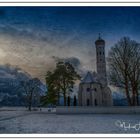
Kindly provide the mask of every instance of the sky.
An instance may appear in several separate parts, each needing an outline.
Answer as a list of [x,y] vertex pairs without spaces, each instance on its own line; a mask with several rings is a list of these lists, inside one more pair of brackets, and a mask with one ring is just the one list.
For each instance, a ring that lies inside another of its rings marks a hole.
[[34,77],[38,77],[42,80],[44,80],[46,72],[54,69],[56,61],[60,59],[65,59],[72,62],[76,68],[80,71],[96,71],[95,41],[98,37],[98,34],[101,33],[101,37],[106,41],[106,57],[109,50],[121,37],[126,36],[130,37],[130,38],[140,42],[140,7],[59,7],[0,7],[0,64],[10,64],[21,68],[29,73]]

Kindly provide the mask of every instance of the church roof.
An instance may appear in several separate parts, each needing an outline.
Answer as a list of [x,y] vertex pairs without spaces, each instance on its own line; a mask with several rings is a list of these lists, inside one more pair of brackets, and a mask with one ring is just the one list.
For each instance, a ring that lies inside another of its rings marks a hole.
[[95,78],[91,72],[88,72],[84,78],[81,82],[82,83],[89,83],[98,82],[96,80],[96,76]]

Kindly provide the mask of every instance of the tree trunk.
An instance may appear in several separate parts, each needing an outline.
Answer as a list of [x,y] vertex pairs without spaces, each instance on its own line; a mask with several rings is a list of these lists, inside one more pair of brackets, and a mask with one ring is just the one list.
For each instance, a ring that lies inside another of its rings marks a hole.
[[132,105],[135,106],[136,104],[136,95],[134,87],[132,90]]
[[59,105],[60,93],[58,93],[57,102],[58,107]]
[[136,98],[137,106],[139,106],[139,98],[138,89],[137,87],[136,94]]
[[137,102],[137,106],[139,106],[139,97],[137,92],[136,98]]
[[136,105],[139,106],[139,94],[138,89],[139,91],[138,86],[138,84],[136,82],[136,89],[135,87],[136,93]]
[[31,106],[30,104],[28,110],[31,111]]
[[32,101],[32,94],[31,92],[29,99],[29,108],[28,106],[29,111],[31,111]]
[[67,106],[70,106],[70,96],[68,96],[67,101]]
[[134,84],[131,84],[132,88],[132,102],[133,106],[137,106],[138,104],[138,89],[136,83],[132,83]]
[[64,106],[66,106],[66,93],[62,94],[64,95]]
[[129,93],[128,84],[128,80],[126,76],[125,81],[125,87],[126,95],[129,106],[133,105],[131,103],[131,99]]
[[126,88],[125,87],[126,93],[126,95],[129,106],[133,105],[131,103],[131,99],[129,95],[128,89]]

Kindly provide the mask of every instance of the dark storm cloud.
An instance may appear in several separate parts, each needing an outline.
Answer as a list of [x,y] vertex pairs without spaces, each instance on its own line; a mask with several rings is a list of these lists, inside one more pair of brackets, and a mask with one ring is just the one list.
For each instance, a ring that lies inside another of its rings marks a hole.
[[75,67],[79,67],[81,64],[80,60],[79,59],[75,57],[65,58],[61,58],[54,56],[51,57],[57,62],[61,61],[65,62],[69,62],[70,63]]
[[52,56],[52,57],[55,61],[56,62],[61,62],[59,61],[68,62],[73,65],[73,66],[78,73],[82,76],[84,76],[87,72],[87,70],[85,70],[82,68],[82,64],[80,60],[81,59],[79,59],[75,57],[71,57],[67,58],[69,57],[64,58],[56,57],[57,56]]

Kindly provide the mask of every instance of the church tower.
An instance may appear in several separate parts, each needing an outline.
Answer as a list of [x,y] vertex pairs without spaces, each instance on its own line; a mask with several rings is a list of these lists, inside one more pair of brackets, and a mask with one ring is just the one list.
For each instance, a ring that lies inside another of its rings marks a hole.
[[99,36],[97,40],[95,41],[96,51],[96,59],[97,73],[101,83],[102,83],[103,86],[107,86],[107,80],[106,71],[106,67],[105,52],[105,42],[101,37],[99,33]]
[[107,81],[106,68],[105,51],[105,41],[101,38],[100,34],[98,38],[95,42],[96,50],[96,59],[97,73],[88,72],[85,76],[81,81],[79,85],[78,100],[78,105],[83,106],[112,106],[113,104],[112,97],[112,93],[109,87],[108,86]]

